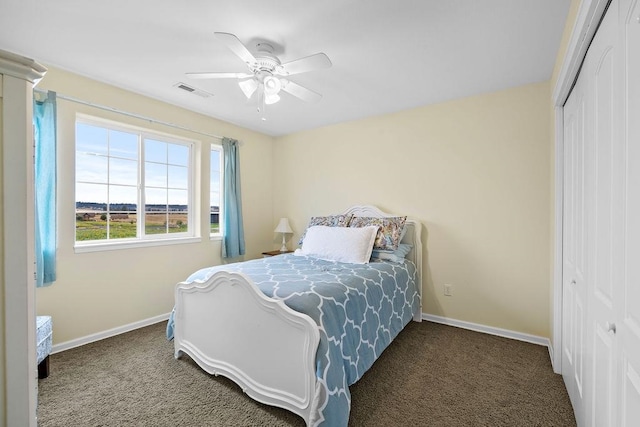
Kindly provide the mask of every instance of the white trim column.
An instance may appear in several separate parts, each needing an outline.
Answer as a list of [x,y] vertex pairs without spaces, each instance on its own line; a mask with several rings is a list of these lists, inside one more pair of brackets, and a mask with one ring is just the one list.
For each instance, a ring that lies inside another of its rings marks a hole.
[[4,339],[1,347],[3,364],[1,378],[4,398],[0,405],[4,416],[0,420],[0,425],[33,427],[37,426],[36,413],[37,391],[35,304],[35,285],[33,155],[32,92],[34,84],[44,76],[47,69],[33,60],[0,50],[0,73],[2,77],[2,125],[0,141],[2,149],[2,198],[0,204],[2,212],[2,222],[0,229],[2,252],[1,290],[4,295],[3,317],[2,322]]

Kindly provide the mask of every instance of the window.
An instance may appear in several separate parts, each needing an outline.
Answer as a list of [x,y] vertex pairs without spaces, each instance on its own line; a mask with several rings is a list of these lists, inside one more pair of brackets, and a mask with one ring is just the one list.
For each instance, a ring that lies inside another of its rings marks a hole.
[[115,123],[82,117],[76,121],[76,244],[80,246],[84,244],[147,241],[195,236],[192,222],[192,162],[193,142]]
[[210,165],[210,231],[211,235],[217,235],[221,234],[220,221],[222,213],[221,207],[222,181],[222,146],[211,144]]

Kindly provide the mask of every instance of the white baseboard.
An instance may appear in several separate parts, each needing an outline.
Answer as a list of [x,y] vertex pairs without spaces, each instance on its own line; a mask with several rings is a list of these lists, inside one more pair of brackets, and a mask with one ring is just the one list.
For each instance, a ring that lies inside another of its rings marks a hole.
[[423,319],[429,321],[479,332],[498,336],[517,340],[548,347],[550,352],[552,352],[550,340],[547,338],[537,336],[499,328],[454,319],[423,313]]
[[[461,328],[517,340],[547,347],[553,364],[553,348],[549,339],[542,337],[494,327],[449,318],[445,317],[422,313],[422,319],[427,321]],[[146,319],[94,334],[61,343],[52,346],[51,354],[57,353],[114,336],[157,323],[168,320],[170,313],[161,315]]]
[[53,354],[91,343],[127,332],[163,321],[168,320],[170,313],[165,314],[146,319],[94,334],[53,345],[52,348],[51,354]]

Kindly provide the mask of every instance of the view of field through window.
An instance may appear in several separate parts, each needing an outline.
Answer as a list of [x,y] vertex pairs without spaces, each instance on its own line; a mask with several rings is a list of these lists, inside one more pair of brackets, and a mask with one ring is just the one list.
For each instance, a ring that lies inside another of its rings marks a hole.
[[[87,202],[76,202],[76,241],[114,239],[137,238],[138,222],[137,209],[135,205],[130,206],[115,203],[107,207],[107,204]],[[145,212],[145,235],[183,232],[187,231],[188,215],[187,206],[170,206],[168,213],[163,207],[159,207],[157,212]],[[212,229],[217,228],[219,224],[212,224]]]
[[222,159],[220,146],[212,145],[211,147],[210,162],[210,234],[216,234],[220,232],[220,211],[221,179],[221,163]]
[[[120,239],[133,239],[180,233],[193,233],[190,224],[190,189],[191,145],[114,126],[78,121],[76,125],[76,241],[94,241]],[[212,198],[211,215],[211,233],[219,231],[219,203],[214,206]]]

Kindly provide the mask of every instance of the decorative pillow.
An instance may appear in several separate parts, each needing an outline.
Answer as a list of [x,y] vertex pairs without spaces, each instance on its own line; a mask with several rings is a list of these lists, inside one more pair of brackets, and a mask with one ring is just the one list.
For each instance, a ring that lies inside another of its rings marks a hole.
[[369,262],[378,228],[375,226],[368,226],[360,228],[317,226],[313,226],[307,229],[306,235],[301,249],[296,250],[295,254],[307,255],[322,259],[350,263],[365,264]]
[[361,227],[373,225],[379,227],[374,246],[374,249],[391,250],[396,250],[400,242],[402,233],[406,220],[406,216],[400,217],[386,217],[382,218],[374,217],[353,217],[349,223],[349,227]]
[[374,249],[371,256],[372,260],[386,260],[394,262],[402,262],[410,251],[412,247],[412,245],[400,243],[396,251],[386,250],[378,250]]
[[331,215],[329,216],[321,216],[311,217],[309,224],[307,228],[300,238],[299,245],[302,245],[307,231],[310,227],[319,225],[323,226],[336,227],[347,227],[353,215]]

